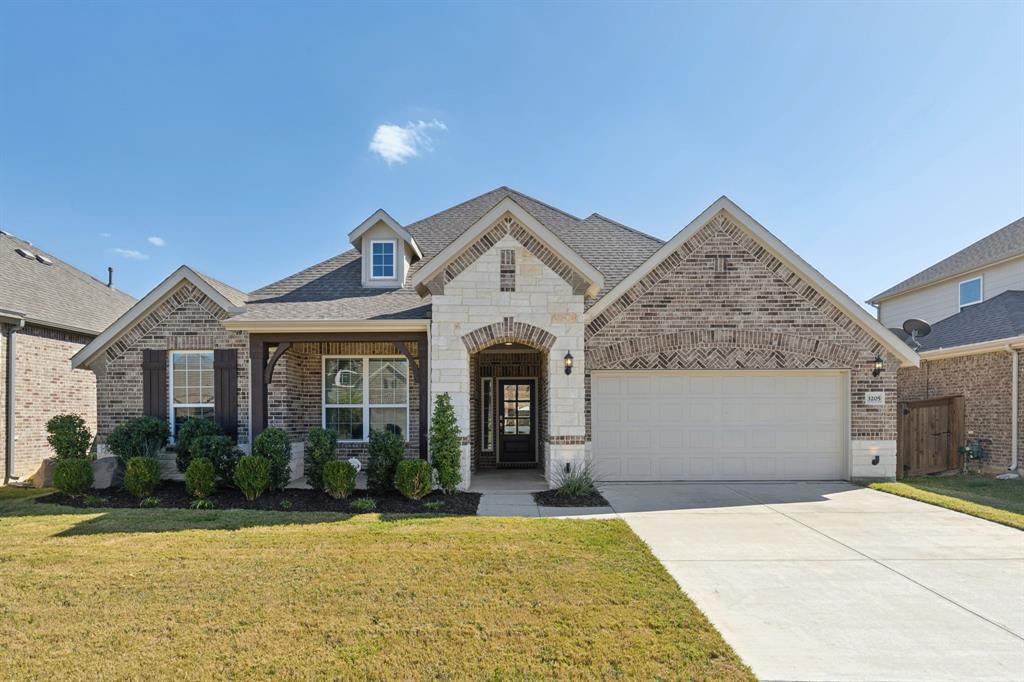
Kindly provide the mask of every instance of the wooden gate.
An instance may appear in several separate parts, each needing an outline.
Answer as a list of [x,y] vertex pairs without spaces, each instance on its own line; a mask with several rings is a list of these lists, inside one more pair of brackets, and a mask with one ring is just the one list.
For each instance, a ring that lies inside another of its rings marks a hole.
[[919,401],[899,402],[898,408],[897,476],[902,477],[928,474],[957,469],[963,464],[959,448],[964,445],[964,400],[961,395]]

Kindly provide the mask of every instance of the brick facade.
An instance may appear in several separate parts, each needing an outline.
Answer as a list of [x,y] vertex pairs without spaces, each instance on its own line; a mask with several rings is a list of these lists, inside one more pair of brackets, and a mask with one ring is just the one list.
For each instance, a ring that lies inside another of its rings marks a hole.
[[[900,402],[963,395],[965,416],[965,431],[974,433],[974,437],[991,439],[992,443],[982,463],[985,468],[992,471],[1005,471],[1011,463],[1012,375],[1012,357],[1005,351],[963,356],[937,360],[923,360],[920,368],[903,368],[899,370],[898,390]],[[1024,413],[1024,399],[1017,407],[1019,415]],[[1018,380],[1024,389],[1024,370]]]
[[[47,442],[46,421],[58,414],[72,413],[82,416],[91,432],[95,434],[97,426],[96,377],[87,370],[71,370],[70,358],[92,338],[81,334],[29,325],[18,331],[16,338],[15,432],[16,439],[11,476],[26,477],[34,473],[43,459],[52,456],[52,450]],[[7,351],[9,325],[0,325],[0,450],[6,447]],[[5,459],[0,456],[0,476],[4,475]]]

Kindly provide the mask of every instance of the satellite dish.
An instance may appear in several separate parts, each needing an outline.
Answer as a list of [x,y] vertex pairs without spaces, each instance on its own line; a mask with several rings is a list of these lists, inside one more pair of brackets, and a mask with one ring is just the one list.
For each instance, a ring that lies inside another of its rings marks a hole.
[[902,327],[903,331],[911,337],[911,345],[916,351],[920,346],[918,339],[926,336],[931,333],[932,329],[930,324],[923,320],[915,318],[910,318],[903,323]]

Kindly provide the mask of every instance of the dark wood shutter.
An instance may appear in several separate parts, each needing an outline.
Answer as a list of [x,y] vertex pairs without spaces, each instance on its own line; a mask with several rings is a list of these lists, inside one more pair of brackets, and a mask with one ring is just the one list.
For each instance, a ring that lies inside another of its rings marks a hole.
[[225,433],[237,440],[238,420],[237,385],[237,351],[233,349],[215,349],[214,354],[214,397],[215,419]]
[[168,417],[167,366],[167,352],[163,350],[144,349],[142,366],[143,372],[143,414],[167,421]]

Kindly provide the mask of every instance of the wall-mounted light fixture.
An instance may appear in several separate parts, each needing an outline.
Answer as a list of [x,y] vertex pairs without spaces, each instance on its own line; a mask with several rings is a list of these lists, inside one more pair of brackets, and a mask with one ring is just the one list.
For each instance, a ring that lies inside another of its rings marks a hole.
[[564,368],[566,376],[572,373],[574,359],[571,353],[567,351],[566,355],[564,357]]
[[882,372],[884,368],[883,360],[880,356],[876,356],[875,360],[874,358],[872,375],[877,378]]

